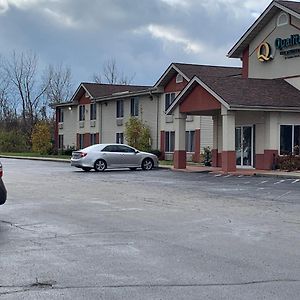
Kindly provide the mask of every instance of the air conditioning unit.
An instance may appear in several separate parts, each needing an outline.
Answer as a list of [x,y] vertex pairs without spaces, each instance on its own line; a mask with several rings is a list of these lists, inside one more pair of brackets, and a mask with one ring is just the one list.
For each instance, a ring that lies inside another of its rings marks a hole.
[[165,118],[165,122],[168,123],[173,123],[173,115],[166,115]]
[[186,122],[191,122],[195,119],[194,118],[192,115],[188,115],[186,119]]
[[58,123],[58,129],[63,129],[63,123]]
[[116,125],[118,126],[122,126],[123,124],[123,118],[117,118],[116,121]]
[[84,128],[84,121],[79,121],[79,128]]
[[90,123],[90,127],[95,127],[96,125],[96,120],[91,120]]

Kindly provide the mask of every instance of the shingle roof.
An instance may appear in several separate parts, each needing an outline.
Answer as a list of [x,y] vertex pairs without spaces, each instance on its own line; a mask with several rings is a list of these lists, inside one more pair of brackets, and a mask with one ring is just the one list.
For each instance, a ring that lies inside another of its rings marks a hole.
[[112,95],[115,93],[124,92],[128,91],[129,92],[141,91],[150,88],[150,86],[127,85],[109,84],[88,83],[85,82],[86,83],[82,83],[82,84],[91,95],[94,98],[98,98]]
[[241,75],[242,71],[243,70],[239,67],[233,67],[217,66],[201,65],[191,64],[177,63],[173,63],[174,67],[175,66],[190,79],[194,76],[200,77],[205,76],[228,77]]
[[275,1],[282,5],[289,9],[290,9],[300,14],[300,2],[298,2],[286,1],[280,0]]
[[283,79],[249,79],[232,77],[230,78],[202,77],[201,80],[231,106],[245,106],[249,107],[253,106],[272,107],[277,108],[300,107],[300,91],[288,83]]

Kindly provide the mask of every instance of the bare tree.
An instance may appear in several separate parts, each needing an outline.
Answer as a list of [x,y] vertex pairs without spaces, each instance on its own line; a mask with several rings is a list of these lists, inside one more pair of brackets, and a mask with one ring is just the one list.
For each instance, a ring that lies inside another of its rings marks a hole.
[[129,76],[125,76],[123,72],[120,72],[117,66],[117,63],[115,58],[110,58],[104,62],[102,72],[96,73],[94,73],[93,78],[94,82],[99,83],[103,83],[103,78],[105,79],[104,82],[111,84],[122,84],[124,85],[131,84],[135,76],[136,75]]
[[11,99],[14,99],[16,107],[21,111],[22,124],[22,128],[26,134],[30,137],[34,125],[38,118],[43,103],[42,102],[43,97],[49,85],[49,81],[41,83],[37,80],[38,72],[38,60],[36,55],[32,52],[25,52],[17,53],[14,51],[9,59],[3,59],[1,65],[2,71],[6,79],[8,80],[10,87],[9,95]]
[[70,68],[61,64],[55,65],[57,66],[49,65],[49,66],[44,77],[45,86],[49,83],[45,93],[48,104],[58,103],[65,102],[69,100],[72,94],[72,87],[73,89],[71,70]]

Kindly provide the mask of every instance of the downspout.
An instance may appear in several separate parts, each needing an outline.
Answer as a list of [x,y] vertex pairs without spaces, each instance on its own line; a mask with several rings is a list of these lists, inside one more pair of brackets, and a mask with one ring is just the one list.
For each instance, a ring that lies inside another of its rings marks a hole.
[[103,102],[100,102],[100,134],[99,143],[102,143],[103,141],[102,132],[103,134],[103,110],[102,105],[103,107]]
[[159,148],[159,131],[160,133],[159,128],[159,96],[156,96],[157,100],[156,107],[157,105],[156,110],[156,145],[158,151]]

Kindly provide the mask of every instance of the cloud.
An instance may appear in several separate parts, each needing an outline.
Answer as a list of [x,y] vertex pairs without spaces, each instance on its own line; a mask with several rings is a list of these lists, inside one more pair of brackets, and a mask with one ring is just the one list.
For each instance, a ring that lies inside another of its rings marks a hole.
[[164,43],[171,43],[180,44],[183,48],[185,52],[189,54],[190,53],[200,54],[203,50],[203,46],[198,42],[192,41],[185,37],[183,33],[173,28],[168,28],[163,26],[151,24],[147,26],[147,29],[151,35],[155,38],[159,39]]
[[79,26],[79,24],[69,16],[63,13],[55,11],[49,8],[45,8],[44,11],[46,14],[47,15],[52,19],[67,27],[73,27],[75,28]]
[[241,61],[226,59],[226,55],[229,50],[253,22],[255,18],[267,7],[271,0],[150,0],[88,0],[0,0],[0,54],[6,54],[12,50],[23,51],[31,49],[37,53],[44,65],[64,62],[70,66],[77,81],[91,80],[93,73],[97,72],[108,58],[115,57],[124,74],[136,74],[135,81],[144,84],[152,84],[172,61],[205,64],[239,65]]

